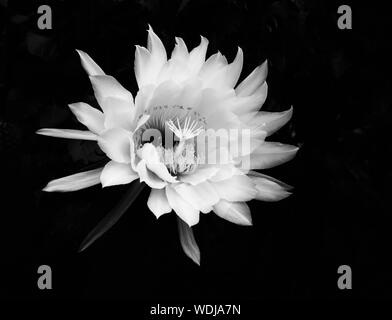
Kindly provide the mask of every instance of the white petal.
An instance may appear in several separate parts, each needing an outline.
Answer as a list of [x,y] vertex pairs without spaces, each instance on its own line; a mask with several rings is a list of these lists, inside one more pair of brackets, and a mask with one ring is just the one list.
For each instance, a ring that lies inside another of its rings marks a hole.
[[104,130],[104,116],[102,112],[98,109],[94,108],[87,104],[82,102],[75,103],[68,105],[77,118],[79,122],[83,124],[91,131],[98,134]]
[[94,141],[98,140],[98,136],[95,134],[89,131],[85,131],[69,129],[58,129],[44,128],[39,130],[35,133],[42,135],[55,137],[71,139],[91,140]]
[[169,204],[167,199],[165,190],[163,189],[151,189],[150,195],[147,204],[148,207],[158,219],[163,214],[171,212],[172,209]]
[[236,56],[234,60],[231,64],[227,66],[227,72],[226,76],[227,80],[227,86],[231,88],[233,88],[236,84],[240,76],[242,70],[243,64],[243,53],[242,49],[238,46],[238,51]]
[[82,65],[85,70],[89,76],[105,75],[105,74],[102,69],[98,66],[88,54],[80,50],[76,50],[80,57]]
[[252,219],[249,207],[245,202],[231,202],[222,200],[213,207],[214,212],[220,217],[229,221],[233,223],[241,225],[248,226],[252,225]]
[[185,43],[182,38],[178,37],[176,37],[175,40],[176,40],[176,44],[171,56],[171,59],[174,60],[182,61],[186,63],[189,57],[189,55],[187,47]]
[[268,64],[266,60],[263,64],[254,69],[252,73],[237,86],[236,90],[236,94],[241,97],[249,96],[255,93],[256,89],[260,87],[265,81],[267,76],[268,70]]
[[292,193],[286,191],[286,189],[279,184],[274,181],[264,177],[251,177],[252,180],[256,187],[257,193],[255,197],[256,200],[269,201],[278,201],[283,199],[287,197]]
[[130,130],[133,122],[135,110],[132,94],[127,90],[113,77],[104,75],[105,76],[91,76],[90,78],[94,91],[95,96],[105,115],[105,127],[108,129],[116,127],[121,127],[125,129]]
[[75,174],[58,179],[50,181],[47,186],[42,191],[52,192],[56,191],[60,192],[64,192],[75,191],[89,187],[100,183],[100,176],[103,168],[98,168],[100,169],[96,169],[88,171]]
[[157,151],[155,146],[151,143],[145,143],[142,148],[141,147],[140,154],[141,158],[145,160],[147,168],[154,173],[160,178],[165,181],[167,181],[171,183],[173,183],[177,182],[176,178],[171,175],[166,167],[162,161],[161,163],[160,157]]
[[299,148],[295,146],[284,144],[272,142],[264,142],[250,156],[243,157],[241,167],[244,169],[267,169],[284,163],[292,159],[295,155]]
[[104,151],[109,158],[117,162],[124,163],[131,163],[130,142],[130,132],[127,131],[121,128],[114,128],[106,131],[100,136],[98,140],[98,144],[103,151]]
[[184,182],[188,183],[192,185],[196,185],[205,181],[209,179],[215,175],[218,172],[219,168],[215,166],[207,166],[203,167],[198,167],[193,173],[181,176],[180,179],[183,183]]
[[216,204],[220,199],[217,193],[210,183],[204,182],[194,186],[188,185],[183,183],[173,186],[174,188],[181,197],[195,208],[199,210],[204,213],[211,211],[212,206]]
[[190,71],[194,74],[196,74],[199,72],[205,61],[206,54],[208,45],[208,41],[205,37],[201,37],[201,41],[200,45],[196,47],[190,52],[189,59],[189,67]]
[[256,196],[257,192],[253,183],[251,179],[245,175],[234,175],[230,179],[224,180],[217,182],[213,182],[212,184],[220,197],[220,198],[224,199],[228,201],[248,201],[252,199]]
[[151,27],[149,27],[148,34],[148,40],[147,49],[136,45],[135,60],[135,74],[139,88],[141,88],[146,85],[155,83],[157,77],[163,67],[167,61],[166,51],[161,41],[157,35],[153,31]]
[[245,115],[260,110],[265,101],[267,97],[268,91],[268,85],[265,81],[252,95],[243,97],[237,97],[231,100],[228,104],[228,109],[234,112],[239,115]]
[[240,175],[241,173],[241,171],[233,165],[231,164],[226,164],[228,165],[223,165],[219,166],[217,172],[209,179],[212,181],[216,182],[229,179],[235,175]]
[[178,219],[178,223],[180,242],[183,249],[186,255],[194,262],[199,265],[200,265],[200,251],[198,246],[194,237],[192,228],[191,228],[179,218]]
[[167,184],[166,182],[161,179],[155,174],[149,170],[147,169],[145,160],[140,160],[138,164],[136,166],[135,171],[139,174],[140,180],[140,182],[144,182],[149,186],[156,189],[160,189],[164,188]]
[[139,178],[138,174],[134,172],[129,164],[119,163],[114,161],[110,161],[110,162],[106,164],[101,174],[100,179],[102,186],[105,187],[109,186],[127,184],[138,178]]
[[264,112],[262,111],[254,113],[251,113],[245,116],[241,119],[247,121],[247,125],[254,128],[261,129],[266,132],[268,136],[272,134],[278,130],[283,126],[291,119],[293,112],[292,106],[290,109],[282,112]]
[[199,210],[195,209],[193,206],[183,199],[171,185],[166,186],[166,195],[169,203],[178,216],[190,226],[196,225],[199,221]]

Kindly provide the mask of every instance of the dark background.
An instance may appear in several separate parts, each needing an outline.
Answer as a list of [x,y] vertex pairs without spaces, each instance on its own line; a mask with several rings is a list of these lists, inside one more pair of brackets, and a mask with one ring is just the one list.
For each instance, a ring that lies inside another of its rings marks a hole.
[[[54,299],[59,298],[119,298],[162,302],[173,301],[220,300],[226,302],[272,298],[391,298],[392,284],[390,256],[392,242],[390,216],[391,144],[390,140],[392,92],[390,34],[391,21],[389,10],[376,1],[366,2],[367,6],[347,1],[313,0],[278,0],[274,1],[206,0],[173,1],[153,0],[125,1],[1,1],[0,6],[1,35],[0,44],[0,158],[2,187],[0,217],[0,296],[4,298]],[[244,69],[241,79],[267,58],[269,62],[269,95],[263,110],[280,111],[294,106],[293,120],[270,139],[302,146],[294,161],[265,172],[294,186],[294,195],[278,203],[250,202],[254,223],[252,228],[233,225],[212,214],[203,216],[194,231],[203,256],[200,268],[183,254],[178,238],[175,214],[165,215],[157,221],[146,205],[148,194],[147,188],[129,210],[112,229],[83,253],[76,253],[85,236],[121,197],[125,187],[113,187],[102,190],[100,186],[68,194],[44,193],[40,191],[49,180],[80,171],[103,158],[93,143],[37,136],[34,132],[41,127],[81,128],[66,105],[80,101],[96,104],[88,78],[81,66],[75,48],[87,51],[107,73],[114,76],[135,95],[137,89],[133,71],[134,45],[146,45],[147,24],[151,24],[170,52],[174,45],[174,36],[182,36],[190,49],[199,44],[201,34],[210,40],[208,55],[219,50],[232,61],[239,45],[245,51]],[[51,265],[53,273],[53,290],[40,291],[36,286],[38,265]],[[353,272],[353,290],[340,291],[337,287],[338,266],[349,264]],[[49,4],[53,12],[53,30],[39,30],[37,9],[40,4]],[[339,30],[337,8],[343,4],[350,4],[353,11],[353,30]]]

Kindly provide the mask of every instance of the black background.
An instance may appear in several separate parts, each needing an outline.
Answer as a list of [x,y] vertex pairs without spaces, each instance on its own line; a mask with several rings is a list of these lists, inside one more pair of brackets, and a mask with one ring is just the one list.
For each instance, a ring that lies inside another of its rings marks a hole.
[[[1,1],[0,84],[1,113],[0,148],[1,180],[0,247],[0,297],[45,299],[66,298],[117,298],[152,301],[194,301],[199,300],[235,302],[268,298],[386,298],[391,296],[392,284],[390,254],[392,245],[390,216],[391,144],[390,136],[392,94],[390,37],[387,33],[391,26],[390,12],[375,0],[366,6],[347,1],[305,0],[248,1],[232,0],[209,1],[205,0],[173,1],[154,0],[120,1],[107,0],[59,1]],[[166,215],[157,220],[146,206],[148,191],[144,191],[129,210],[113,228],[85,252],[76,253],[84,237],[121,197],[127,187],[114,187],[103,189],[99,186],[73,193],[46,194],[40,191],[49,180],[80,171],[103,158],[93,143],[67,140],[39,136],[33,132],[44,127],[81,129],[66,104],[81,101],[96,104],[88,78],[81,66],[75,48],[87,51],[106,73],[114,76],[135,95],[137,88],[133,70],[134,45],[146,45],[148,23],[152,26],[170,52],[174,45],[174,36],[182,36],[190,49],[199,44],[201,34],[210,40],[208,55],[219,50],[232,61],[239,45],[244,51],[244,69],[241,79],[267,58],[269,62],[269,95],[263,110],[283,111],[293,105],[295,113],[291,122],[270,138],[302,147],[293,161],[265,172],[294,186],[294,195],[278,203],[250,202],[255,226],[242,227],[231,224],[212,214],[203,216],[194,230],[202,255],[200,268],[183,254],[178,238],[175,214]],[[41,291],[37,288],[37,268],[43,264],[51,265],[53,273],[53,289]],[[40,4],[49,4],[53,11],[53,30],[39,30],[37,9]],[[353,289],[342,291],[337,288],[338,266],[349,264],[353,272]],[[353,11],[353,30],[339,30],[337,8],[343,4],[350,4]]]

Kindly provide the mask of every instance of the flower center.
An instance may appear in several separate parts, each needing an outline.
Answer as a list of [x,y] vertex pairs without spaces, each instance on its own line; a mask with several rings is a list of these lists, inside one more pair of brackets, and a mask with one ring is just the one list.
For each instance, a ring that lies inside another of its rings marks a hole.
[[151,113],[150,118],[145,125],[140,128],[135,136],[135,144],[138,150],[145,143],[151,142],[149,138],[154,138],[153,142],[157,149],[160,156],[160,160],[166,165],[170,173],[177,176],[192,173],[196,168],[199,162],[199,157],[197,154],[197,144],[195,138],[205,130],[206,124],[206,119],[201,117],[199,113],[190,108],[186,108],[182,106],[158,106],[150,109]]

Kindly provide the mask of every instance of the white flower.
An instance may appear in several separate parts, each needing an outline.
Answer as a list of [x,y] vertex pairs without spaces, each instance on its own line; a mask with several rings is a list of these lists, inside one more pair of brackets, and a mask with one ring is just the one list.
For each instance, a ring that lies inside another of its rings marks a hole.
[[[258,67],[237,86],[243,63],[243,54],[240,47],[233,62],[229,64],[225,57],[219,52],[206,59],[208,40],[202,37],[200,45],[189,52],[183,40],[176,37],[176,45],[169,60],[161,40],[149,27],[147,48],[136,46],[135,59],[135,74],[139,89],[135,97],[111,76],[107,75],[85,52],[78,51],[83,66],[90,78],[96,98],[102,110],[98,110],[82,102],[69,105],[76,118],[89,130],[40,129],[37,133],[50,136],[75,139],[95,140],[110,160],[103,168],[76,174],[49,182],[44,191],[74,191],[100,183],[104,187],[129,183],[138,178],[152,188],[147,205],[157,218],[174,210],[178,217],[181,243],[188,256],[199,264],[200,254],[190,227],[198,223],[200,214],[212,211],[223,219],[242,225],[252,225],[250,210],[246,202],[251,200],[276,201],[289,196],[288,186],[279,181],[251,170],[272,168],[293,158],[298,149],[294,146],[264,141],[267,137],[284,125],[291,117],[293,109],[275,113],[259,111],[267,96],[267,62]],[[219,130],[233,132],[237,135],[226,135],[219,146],[200,147],[205,140]],[[175,142],[167,138],[167,132],[175,134]],[[155,137],[153,143],[145,140],[151,136]],[[212,161],[218,155],[220,161]]]

